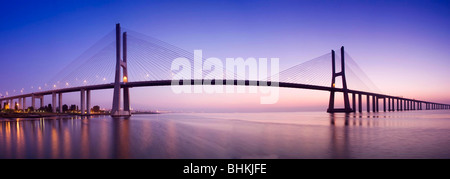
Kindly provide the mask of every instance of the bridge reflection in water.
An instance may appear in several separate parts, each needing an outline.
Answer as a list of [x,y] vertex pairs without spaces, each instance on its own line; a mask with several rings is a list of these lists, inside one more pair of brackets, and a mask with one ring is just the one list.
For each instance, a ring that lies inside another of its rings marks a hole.
[[0,126],[0,158],[446,158],[450,157],[449,147],[450,127],[449,123],[450,113],[443,111],[412,111],[408,112],[388,113],[338,114],[328,114],[321,112],[273,113],[187,114],[136,115],[130,120],[123,119],[111,120],[111,116],[103,116],[94,118],[80,117],[61,119],[39,119],[35,120],[23,119],[13,120],[1,119]]

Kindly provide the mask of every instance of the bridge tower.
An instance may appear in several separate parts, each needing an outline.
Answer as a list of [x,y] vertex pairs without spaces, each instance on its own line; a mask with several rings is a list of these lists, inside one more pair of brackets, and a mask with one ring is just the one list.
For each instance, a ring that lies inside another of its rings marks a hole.
[[[116,66],[113,99],[111,114],[112,117],[126,117],[131,116],[129,96],[129,87],[122,87],[122,85],[128,82],[127,63],[127,35],[125,31],[123,34],[123,59],[121,59],[120,46],[121,48],[121,31],[120,24],[116,24]],[[121,88],[123,88],[123,101],[124,105],[123,106],[123,110],[120,108]],[[121,67],[123,70],[123,75],[121,79]]]
[[[330,95],[329,106],[327,111],[328,113],[343,112],[347,113],[354,112],[354,108],[353,110],[350,106],[348,91],[346,80],[345,71],[345,59],[344,48],[342,45],[341,50],[341,72],[336,73],[335,64],[335,52],[336,51],[332,50],[332,82],[331,86],[332,90],[330,91]],[[335,81],[336,77],[338,77],[341,76],[342,78],[342,86],[343,86],[342,90],[344,98],[344,108],[336,109],[334,103],[336,89],[335,86]]]

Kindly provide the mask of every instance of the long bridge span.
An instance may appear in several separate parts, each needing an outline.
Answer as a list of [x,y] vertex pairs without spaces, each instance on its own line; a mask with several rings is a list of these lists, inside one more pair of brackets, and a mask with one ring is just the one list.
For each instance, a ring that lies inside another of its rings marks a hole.
[[[335,52],[332,50],[331,62],[332,82],[329,86],[324,86],[291,82],[259,80],[216,79],[208,80],[206,84],[211,85],[228,85],[251,86],[261,86],[315,90],[330,92],[329,104],[327,112],[331,113],[340,112],[350,113],[355,112],[363,112],[363,105],[365,105],[367,112],[392,111],[425,110],[446,109],[450,109],[450,105],[421,100],[407,98],[359,90],[349,89],[347,85],[345,70],[344,48],[342,46],[341,51],[341,71],[336,73]],[[126,32],[121,33],[120,25],[116,24],[116,58],[115,79],[113,83],[69,87],[65,88],[48,90],[10,96],[3,96],[0,100],[0,105],[4,102],[10,106],[17,100],[21,110],[25,109],[26,99],[31,97],[31,108],[36,109],[35,103],[36,99],[40,99],[40,107],[43,107],[43,97],[47,95],[52,95],[52,111],[62,113],[62,97],[64,93],[76,92],[80,91],[80,106],[81,115],[90,115],[91,101],[91,91],[109,89],[114,89],[113,101],[111,115],[114,116],[131,116],[129,93],[129,88],[156,86],[187,85],[205,85],[206,79],[186,79],[177,81],[169,80],[128,81],[127,56],[127,39]],[[344,108],[335,108],[335,93],[344,93]],[[336,88],[336,77],[342,77],[342,88]],[[123,109],[121,108],[120,99],[123,96]],[[123,39],[123,51],[121,48],[121,39]],[[380,99],[382,102],[382,109],[379,108]],[[362,103],[364,96],[366,104]],[[55,108],[59,104],[59,111]],[[123,52],[123,56],[121,55],[121,51]],[[121,95],[122,90],[124,95]]]

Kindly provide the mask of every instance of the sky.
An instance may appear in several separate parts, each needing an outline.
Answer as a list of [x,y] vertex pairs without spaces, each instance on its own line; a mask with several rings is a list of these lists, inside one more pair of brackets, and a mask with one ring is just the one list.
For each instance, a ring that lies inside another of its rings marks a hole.
[[[223,58],[230,57],[279,57],[281,70],[317,57],[345,45],[346,50],[382,92],[392,95],[450,104],[450,82],[448,78],[450,74],[450,45],[450,1],[415,0],[333,1],[269,1],[263,0],[245,1],[147,1],[75,0],[53,1],[18,1],[3,1],[0,10],[0,61],[2,68],[0,72],[0,93],[29,87],[32,82],[49,80],[114,28],[115,24],[119,23],[124,27],[165,41],[189,51],[202,48],[204,56]],[[151,110],[223,112],[325,110],[330,95],[326,92],[289,89],[280,89],[280,98],[277,104],[263,105],[259,103],[260,95],[256,94],[175,94],[167,87],[131,88],[131,102],[134,109]],[[112,90],[93,91],[92,103],[110,109],[112,98]],[[64,104],[79,104],[79,93],[71,93],[64,96]],[[50,97],[46,97],[45,102],[50,104]]]

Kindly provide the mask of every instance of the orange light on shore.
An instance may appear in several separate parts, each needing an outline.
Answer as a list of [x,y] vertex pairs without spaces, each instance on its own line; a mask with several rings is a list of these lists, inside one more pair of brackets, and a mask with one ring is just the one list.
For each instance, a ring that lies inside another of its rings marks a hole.
[[126,76],[123,77],[123,82],[127,83],[128,81]]

